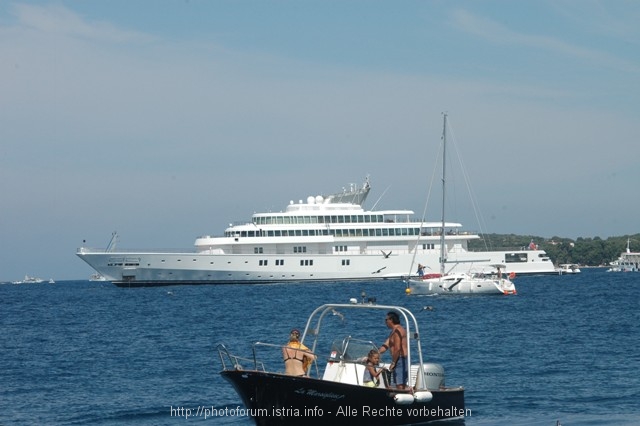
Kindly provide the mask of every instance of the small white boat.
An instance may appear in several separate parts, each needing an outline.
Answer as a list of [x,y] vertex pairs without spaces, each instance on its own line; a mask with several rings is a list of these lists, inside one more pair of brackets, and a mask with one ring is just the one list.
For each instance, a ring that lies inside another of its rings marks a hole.
[[515,285],[511,280],[516,274],[510,274],[510,279],[506,277],[499,271],[490,274],[480,273],[474,273],[432,274],[410,279],[406,291],[407,294],[414,295],[433,295],[440,294],[451,295],[455,294],[468,295],[513,295],[517,294]]
[[55,282],[53,278],[50,278],[48,282],[50,284],[55,284]]
[[35,284],[44,282],[44,280],[40,278],[34,277],[27,275],[25,275],[24,279],[20,281],[14,281],[13,284]]
[[[444,114],[442,154],[442,210],[440,236],[440,273],[423,275],[421,265],[419,267],[419,277],[409,277],[405,292],[409,295],[421,295],[452,294],[475,295],[485,294],[506,295],[516,294],[515,284],[508,278],[503,275],[502,271],[506,268],[506,264],[499,264],[487,265],[496,269],[495,273],[488,274],[480,273],[466,273],[462,272],[444,273],[448,254],[445,242],[445,180],[447,115]],[[516,273],[511,273],[509,277],[514,278]]]
[[568,274],[576,274],[581,272],[578,265],[576,264],[560,264],[556,270],[557,271],[559,275]]
[[90,274],[89,281],[107,281],[105,277],[102,275],[98,273],[95,273],[91,275]]

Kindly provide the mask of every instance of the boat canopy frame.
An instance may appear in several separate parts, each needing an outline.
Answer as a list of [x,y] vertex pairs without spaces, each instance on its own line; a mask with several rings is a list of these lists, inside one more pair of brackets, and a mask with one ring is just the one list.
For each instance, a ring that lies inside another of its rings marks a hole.
[[[357,303],[355,304],[325,304],[318,307],[310,314],[299,342],[304,343],[307,337],[313,338],[313,342],[310,347],[311,353],[316,353],[316,348],[322,322],[326,315],[342,315],[339,310],[363,309],[372,310],[378,310],[388,312],[393,311],[398,313],[404,321],[407,338],[407,365],[412,366],[412,339],[416,347],[414,351],[417,355],[418,361],[418,370],[415,378],[424,377],[424,364],[423,360],[418,321],[412,312],[406,308],[400,306],[388,305],[380,305],[368,303]],[[420,381],[416,380],[416,390],[421,389],[425,389],[424,380]]]

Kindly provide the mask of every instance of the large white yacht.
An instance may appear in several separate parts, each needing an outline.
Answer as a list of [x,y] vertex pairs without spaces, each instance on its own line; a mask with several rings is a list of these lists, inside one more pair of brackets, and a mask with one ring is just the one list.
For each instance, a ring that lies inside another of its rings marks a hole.
[[[266,283],[312,281],[342,281],[392,279],[401,279],[413,274],[410,269],[418,262],[434,272],[439,269],[441,222],[423,222],[413,218],[414,212],[410,210],[364,210],[362,206],[370,190],[368,178],[362,186],[354,185],[340,193],[327,196],[309,196],[305,202],[290,203],[282,213],[255,213],[249,223],[230,225],[221,236],[203,236],[196,239],[194,251],[131,251],[115,249],[116,233],[106,249],[79,248],[76,254],[107,280],[119,286],[152,286],[185,284]],[[554,274],[554,265],[543,250],[521,249],[510,251],[468,252],[468,241],[480,238],[477,234],[463,232],[461,223],[445,223],[445,243],[450,272],[480,271],[495,264],[506,264],[505,273],[526,274]]]

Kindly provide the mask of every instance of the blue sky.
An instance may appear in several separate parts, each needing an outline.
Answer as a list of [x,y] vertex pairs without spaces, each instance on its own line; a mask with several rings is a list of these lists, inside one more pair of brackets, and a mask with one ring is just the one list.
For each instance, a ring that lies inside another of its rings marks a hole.
[[[86,278],[92,270],[74,255],[84,239],[89,247],[105,247],[112,232],[118,230],[122,248],[190,248],[198,235],[220,234],[229,223],[248,219],[254,211],[281,211],[289,201],[332,192],[370,176],[373,187],[368,206],[423,212],[439,146],[443,111],[448,112],[454,140],[470,180],[480,219],[465,203],[466,187],[452,172],[450,218],[475,231],[569,237],[606,237],[638,233],[637,216],[640,205],[635,189],[640,179],[640,3],[633,1],[135,1],[90,2],[77,0],[49,2],[1,2],[0,16],[0,280],[15,280],[27,273],[53,279]],[[429,200],[428,219],[439,219],[439,205]]]

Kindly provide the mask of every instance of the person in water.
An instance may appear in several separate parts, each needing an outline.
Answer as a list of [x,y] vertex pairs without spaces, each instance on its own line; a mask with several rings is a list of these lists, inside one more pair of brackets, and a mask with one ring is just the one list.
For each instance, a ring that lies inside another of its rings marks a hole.
[[408,381],[408,374],[407,355],[408,351],[407,338],[407,334],[404,328],[400,323],[399,315],[393,311],[388,312],[385,320],[387,327],[392,330],[389,336],[380,348],[379,353],[381,354],[387,350],[391,350],[392,361],[388,369],[392,372],[393,381],[398,389],[405,389]]
[[363,379],[363,384],[368,387],[378,387],[380,380],[380,374],[385,370],[377,368],[380,358],[379,352],[373,348],[368,354],[367,360],[365,365],[365,369]]
[[316,359],[315,355],[311,353],[307,347],[299,341],[300,337],[300,331],[296,329],[293,329],[290,334],[288,343],[282,349],[285,366],[285,374],[295,376],[305,376],[309,365]]

